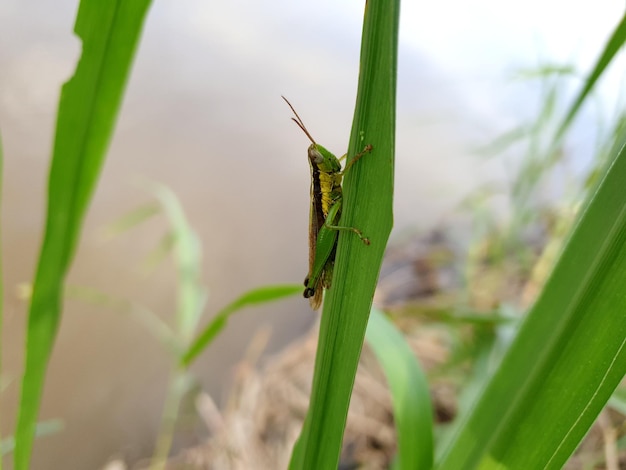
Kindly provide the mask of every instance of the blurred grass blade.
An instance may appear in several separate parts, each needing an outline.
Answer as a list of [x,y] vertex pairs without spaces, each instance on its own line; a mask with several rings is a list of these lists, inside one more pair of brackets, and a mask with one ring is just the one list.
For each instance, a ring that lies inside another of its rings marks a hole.
[[612,408],[620,413],[626,417],[626,390],[622,388],[618,388],[614,393],[610,399],[609,404]]
[[159,200],[171,225],[171,235],[174,241],[176,263],[177,267],[177,333],[184,344],[188,344],[191,340],[205,305],[207,295],[201,283],[201,271],[202,255],[201,244],[197,236],[188,223],[180,202],[174,193],[166,187],[161,185],[154,185],[154,192]]
[[547,64],[543,64],[536,67],[518,69],[513,76],[514,79],[526,81],[534,79],[545,79],[546,77],[557,76],[571,77],[577,75],[577,71],[575,67],[571,65],[562,65],[549,63]]
[[64,294],[65,299],[70,300],[76,300],[93,305],[111,309],[116,312],[125,313],[129,315],[146,329],[170,351],[175,355],[179,354],[185,347],[172,329],[154,312],[140,305],[125,299],[115,297],[91,287],[74,285],[67,285]]
[[395,114],[398,30],[400,1],[371,0],[366,3],[363,28],[359,80],[355,111],[348,150],[349,160],[367,145],[373,145],[373,150],[352,167],[345,179],[341,225],[360,228],[372,243],[366,247],[357,237],[343,233],[339,235],[332,289],[327,292],[320,328],[310,406],[300,438],[292,454],[290,469],[333,469],[338,467],[340,453],[347,413],[370,310],[383,255],[392,225],[392,207],[395,140]]
[[154,249],[150,252],[148,254],[142,262],[142,271],[145,273],[150,273],[165,260],[170,253],[174,250],[176,242],[175,236],[172,232],[168,232],[163,235]]
[[626,149],[622,147],[583,212],[563,252],[541,294],[520,329],[498,368],[461,426],[451,445],[445,451],[438,468],[454,470],[462,468],[561,469],[626,373],[626,253]]
[[[151,187],[169,221],[170,230],[165,239],[166,243],[162,247],[168,248],[167,239],[172,241],[177,272],[176,338],[183,347],[179,348],[175,357],[177,362],[181,354],[188,348],[198,324],[208,296],[201,279],[202,267],[202,245],[197,235],[190,225],[179,200],[172,190],[165,186],[157,184]],[[183,398],[193,381],[187,370],[176,367],[172,372],[169,384],[156,445],[150,466],[150,470],[160,470],[166,467],[167,458],[170,453],[180,406]]]
[[133,228],[148,219],[159,213],[160,209],[158,205],[153,202],[137,208],[124,215],[114,222],[109,225],[105,230],[105,237],[110,238],[114,237]]
[[520,125],[498,136],[491,142],[483,146],[476,149],[476,152],[482,156],[489,157],[489,158],[500,155],[517,143],[528,137],[532,130],[529,125]]
[[82,39],[83,52],[74,75],[63,87],[59,104],[53,154],[49,177],[46,229],[35,278],[29,314],[26,347],[26,361],[22,387],[18,422],[16,431],[15,470],[28,470],[40,400],[47,366],[60,320],[63,283],[75,251],[85,213],[95,186],[112,132],[135,49],[150,0],[118,1],[83,0],[80,4],[74,32]]
[[384,372],[391,392],[393,409],[398,445],[397,455],[394,468],[401,470],[426,470],[432,468],[433,462],[433,414],[428,383],[415,355],[403,336],[381,311],[372,308],[366,332],[366,340],[374,352]]
[[232,314],[246,307],[274,301],[297,294],[300,294],[303,290],[302,284],[289,284],[285,285],[273,285],[251,290],[244,294],[219,312],[214,317],[211,321],[197,337],[182,357],[181,361],[181,365],[185,367],[189,366],[201,352],[208,347],[213,340],[222,330],[226,325],[229,318]]
[[[64,422],[58,419],[51,420],[40,422],[36,424],[35,435],[38,438],[48,436],[61,432],[64,428]],[[13,436],[0,440],[0,456],[3,456],[14,451],[15,447],[15,440]]]
[[588,95],[611,62],[626,40],[626,12],[608,41],[593,70],[586,80],[582,89],[569,109],[563,122],[556,133],[555,142],[558,142],[563,137]]

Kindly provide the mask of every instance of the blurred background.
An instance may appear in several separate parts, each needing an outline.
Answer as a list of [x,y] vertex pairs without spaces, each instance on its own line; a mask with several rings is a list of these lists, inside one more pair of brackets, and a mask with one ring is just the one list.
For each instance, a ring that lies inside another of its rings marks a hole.
[[[346,151],[356,91],[363,1],[288,2],[156,0],[149,14],[106,163],[68,282],[142,304],[170,323],[176,302],[174,270],[169,261],[148,272],[144,261],[163,235],[167,224],[156,219],[110,240],[103,236],[105,227],[152,197],[141,184],[153,180],[172,188],[203,244],[203,276],[210,294],[204,320],[247,289],[270,283],[300,283],[306,273],[309,190],[308,141],[290,120],[291,112],[279,96],[288,97],[317,141],[339,155]],[[534,119],[545,104],[544,81],[531,72],[550,66],[572,67],[560,90],[563,110],[624,11],[622,1],[604,0],[595,4],[528,1],[523,6],[490,0],[472,2],[406,2],[402,9],[397,104],[397,153],[394,240],[431,229],[455,215],[460,204],[485,185],[508,185],[517,162],[515,148],[505,157],[486,158],[478,151],[506,132]],[[42,235],[47,173],[60,85],[72,75],[81,46],[72,33],[77,1],[5,0],[0,5],[0,128],[4,141],[5,165],[2,227],[6,308],[3,336],[3,372],[9,381],[0,398],[3,437],[12,434],[21,375],[27,303],[19,287],[31,281]],[[117,455],[132,461],[151,455],[161,416],[171,362],[166,348],[133,316],[92,303],[68,299],[48,375],[40,419],[60,418],[64,431],[36,440],[33,469],[97,469]],[[303,299],[297,298],[234,316],[228,327],[193,368],[203,387],[219,404],[226,398],[233,368],[260,327],[272,330],[267,353],[275,352],[308,329],[316,317]],[[585,110],[566,146],[568,154],[546,196],[556,198],[566,191],[566,176],[586,171],[602,130],[608,128],[621,92],[623,59],[601,83],[595,108]]]

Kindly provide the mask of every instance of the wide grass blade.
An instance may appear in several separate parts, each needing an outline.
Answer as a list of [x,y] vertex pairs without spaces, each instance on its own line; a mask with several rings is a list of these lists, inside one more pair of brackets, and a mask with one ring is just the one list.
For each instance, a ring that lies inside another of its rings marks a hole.
[[181,365],[185,367],[189,366],[212,342],[215,338],[225,327],[230,316],[245,307],[257,305],[278,300],[290,296],[301,293],[304,290],[301,284],[289,284],[285,285],[275,285],[267,286],[251,290],[247,292],[218,312],[207,326],[201,332],[183,355],[181,361]]
[[150,0],[117,1],[83,0],[80,5],[74,30],[82,40],[83,52],[74,76],[63,86],[59,104],[53,154],[49,177],[47,218],[44,238],[34,282],[29,314],[26,345],[26,361],[16,433],[15,470],[28,470],[40,400],[47,366],[60,320],[63,284],[75,251],[85,213],[93,192],[113,129],[137,43]]
[[402,335],[380,310],[372,308],[366,332],[366,338],[384,372],[391,394],[398,446],[394,469],[399,470],[426,470],[432,468],[433,462],[433,415],[428,382],[412,350]]
[[568,459],[626,373],[626,250],[626,148],[621,147],[604,178],[586,206],[549,280],[497,369],[438,465],[439,469],[503,468],[514,469],[546,468],[560,469]]
[[362,40],[360,72],[356,107],[347,156],[352,157],[363,150],[366,145],[373,145],[373,150],[352,167],[347,175],[344,187],[344,201],[341,225],[357,227],[370,239],[372,245],[366,246],[352,233],[340,233],[332,288],[327,293],[321,322],[310,406],[300,438],[292,456],[291,469],[337,469],[349,403],[374,292],[385,248],[392,225],[392,209],[395,133],[395,112],[398,28],[400,1],[371,0],[366,3]]

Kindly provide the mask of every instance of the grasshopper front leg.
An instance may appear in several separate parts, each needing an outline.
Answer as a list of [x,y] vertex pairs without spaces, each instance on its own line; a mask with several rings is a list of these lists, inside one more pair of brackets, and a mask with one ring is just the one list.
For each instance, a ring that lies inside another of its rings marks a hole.
[[[354,156],[354,157],[346,166],[341,172],[342,176],[346,174],[349,169],[361,158],[365,155],[371,152],[373,148],[372,145],[369,144],[365,146],[363,150]],[[344,160],[347,156],[347,152],[338,160],[340,161]]]

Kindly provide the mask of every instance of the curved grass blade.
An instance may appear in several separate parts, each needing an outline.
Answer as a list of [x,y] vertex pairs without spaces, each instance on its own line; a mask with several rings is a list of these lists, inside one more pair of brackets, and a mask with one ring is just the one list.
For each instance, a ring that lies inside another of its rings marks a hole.
[[63,283],[75,251],[85,213],[93,192],[113,129],[137,43],[150,0],[123,1],[83,0],[80,4],[75,27],[76,34],[82,39],[83,51],[74,76],[63,86],[59,104],[53,154],[49,177],[46,229],[35,278],[29,313],[26,346],[26,361],[21,393],[14,460],[16,470],[28,470],[46,369],[60,320]]
[[471,410],[452,443],[443,454],[438,469],[481,468],[498,468],[521,469],[535,468],[558,469],[562,467],[581,440],[626,373],[626,253],[626,147],[622,146],[595,193],[591,197],[540,296],[522,325],[496,372]]
[[426,470],[432,468],[433,462],[433,415],[430,394],[427,380],[413,352],[402,335],[378,308],[371,311],[366,333],[366,340],[374,352],[385,374],[391,393],[398,448],[394,468],[400,470]]
[[118,219],[105,228],[103,236],[108,239],[115,237],[139,225],[145,221],[160,213],[160,208],[158,204],[151,202],[135,209],[129,212]]
[[321,322],[310,406],[301,435],[292,455],[290,469],[337,469],[347,413],[374,292],[379,273],[383,255],[392,225],[392,210],[395,132],[395,113],[398,29],[400,0],[371,0],[366,3],[362,40],[360,71],[356,106],[348,151],[349,161],[367,145],[373,145],[371,153],[352,168],[345,178],[341,226],[358,227],[371,240],[371,246],[366,246],[352,234],[339,234],[332,288],[327,293]]
[[244,308],[250,306],[257,305],[282,299],[302,292],[302,286],[299,284],[289,284],[285,285],[275,285],[267,286],[251,290],[247,292],[217,313],[211,321],[197,337],[181,358],[181,366],[186,367],[190,365],[200,353],[206,349],[218,334],[222,331],[231,315]]

